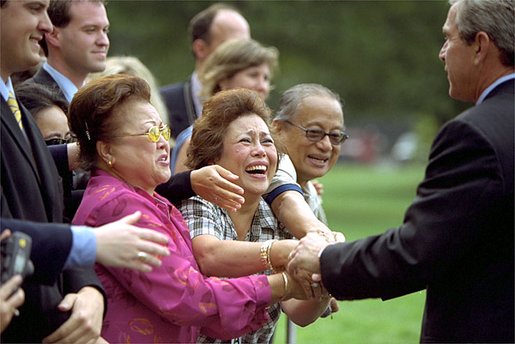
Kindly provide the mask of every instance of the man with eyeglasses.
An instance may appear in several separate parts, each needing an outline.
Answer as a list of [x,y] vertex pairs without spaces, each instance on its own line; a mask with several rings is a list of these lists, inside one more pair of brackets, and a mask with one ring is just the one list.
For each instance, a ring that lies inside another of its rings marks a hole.
[[[265,197],[282,223],[286,223],[291,233],[304,232],[308,229],[328,230],[326,217],[322,206],[322,202],[311,180],[324,176],[333,167],[340,155],[341,145],[349,136],[344,132],[344,121],[341,103],[338,95],[325,87],[317,84],[299,84],[285,91],[281,98],[279,110],[273,122],[279,142],[287,153],[281,157],[278,170]],[[298,214],[310,214],[310,209],[315,217],[303,219],[299,222]],[[310,205],[305,211],[293,211],[291,210],[304,205]],[[303,198],[305,202],[298,201]],[[296,236],[301,238],[304,234]]]

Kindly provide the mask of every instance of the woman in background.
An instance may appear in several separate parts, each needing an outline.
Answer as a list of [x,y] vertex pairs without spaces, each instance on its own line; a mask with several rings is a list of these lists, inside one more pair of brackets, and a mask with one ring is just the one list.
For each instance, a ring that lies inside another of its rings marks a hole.
[[160,95],[156,80],[150,69],[143,64],[140,59],[134,56],[111,56],[106,59],[106,67],[103,72],[89,74],[88,81],[97,79],[108,75],[119,74],[125,74],[137,76],[143,79],[149,84],[151,91],[151,97],[150,99],[151,103],[156,109],[165,123],[168,118],[167,109]]
[[27,108],[34,118],[38,127],[41,132],[46,144],[49,145],[62,144],[71,142],[72,140],[68,124],[67,109],[67,104],[59,95],[58,91],[36,83],[24,83],[19,85],[15,89],[16,95],[20,102]]
[[[274,47],[265,47],[255,40],[247,39],[233,39],[222,43],[208,58],[199,74],[199,78],[202,84],[201,97],[205,102],[218,91],[240,88],[250,89],[258,93],[262,100],[267,100],[271,87],[270,83],[273,75],[278,65],[278,50]],[[178,135],[172,154],[171,169],[172,167],[172,175],[189,169],[185,164],[187,158],[186,155],[192,130],[192,125]]]

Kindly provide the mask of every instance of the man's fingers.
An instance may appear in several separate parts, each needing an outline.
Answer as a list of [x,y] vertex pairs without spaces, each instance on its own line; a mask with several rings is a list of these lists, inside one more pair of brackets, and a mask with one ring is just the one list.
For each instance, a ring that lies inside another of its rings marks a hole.
[[118,222],[129,224],[134,224],[139,220],[141,216],[141,212],[139,211],[137,211],[132,214],[124,217],[119,220]]
[[77,294],[71,293],[73,294],[67,294],[64,298],[59,304],[58,306],[59,310],[64,311],[69,311],[73,306],[77,298]]
[[222,167],[223,166],[216,165],[216,169],[219,175],[226,179],[230,181],[236,181],[240,178],[239,177],[228,170]]
[[0,234],[0,241],[4,240],[5,239],[11,235],[11,233],[10,229],[7,229],[3,230]]
[[2,285],[0,289],[0,298],[1,300],[5,300],[21,285],[22,281],[22,277],[19,275],[15,275]]
[[[140,238],[144,240],[166,245],[169,241],[169,238],[165,235],[161,233],[152,230],[146,229],[138,228],[139,233],[138,234]],[[168,255],[168,253],[164,253],[160,255]],[[151,246],[157,248],[158,246],[154,245]],[[163,246],[159,246],[161,248]],[[156,254],[159,252],[155,252]],[[149,252],[152,253],[154,252]]]

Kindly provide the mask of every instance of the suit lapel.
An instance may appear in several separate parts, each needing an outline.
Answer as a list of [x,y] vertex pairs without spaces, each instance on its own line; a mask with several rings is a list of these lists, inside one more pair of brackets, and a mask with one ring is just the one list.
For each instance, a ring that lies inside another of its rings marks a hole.
[[21,130],[8,105],[2,97],[1,102],[1,122],[12,139],[20,149],[24,158],[28,161],[33,171],[38,178],[38,181],[41,182],[39,176],[34,160],[31,148],[25,135],[31,135],[34,128],[31,128],[30,115],[23,105],[19,103],[20,110],[22,114],[22,122],[25,128],[29,129],[25,133]]

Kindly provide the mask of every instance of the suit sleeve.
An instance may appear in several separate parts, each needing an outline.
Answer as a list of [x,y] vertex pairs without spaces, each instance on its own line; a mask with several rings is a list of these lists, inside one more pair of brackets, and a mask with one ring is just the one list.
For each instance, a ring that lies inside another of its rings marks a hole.
[[186,171],[175,175],[166,183],[159,185],[156,190],[159,194],[166,198],[173,204],[177,206],[181,201],[189,198],[195,195],[195,194],[191,186],[191,181],[190,177],[191,171]]
[[72,233],[69,225],[61,224],[50,224],[11,219],[1,218],[1,230],[9,229],[12,231],[18,231],[28,234],[32,239],[32,246],[30,258],[34,266],[34,273],[30,278],[37,282],[48,285],[53,285],[61,272],[68,256],[72,245]]
[[503,179],[495,153],[492,147],[479,130],[461,121],[454,120],[448,123],[441,131],[433,144],[424,180],[417,189],[417,196],[405,214],[403,224],[398,228],[388,230],[384,234],[370,237],[353,242],[331,245],[324,250],[320,260],[323,283],[331,294],[339,299],[383,298],[387,299],[424,289],[432,280],[440,278],[457,264],[461,258],[470,253],[471,249],[485,233],[480,233],[492,219],[496,208],[502,207]]

